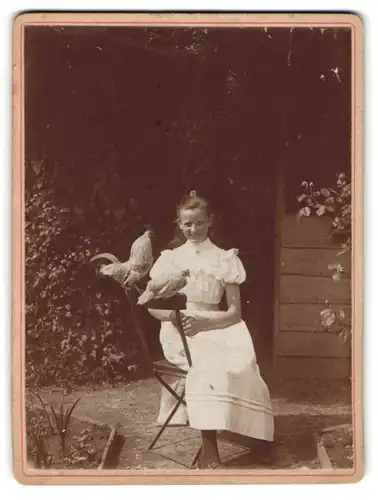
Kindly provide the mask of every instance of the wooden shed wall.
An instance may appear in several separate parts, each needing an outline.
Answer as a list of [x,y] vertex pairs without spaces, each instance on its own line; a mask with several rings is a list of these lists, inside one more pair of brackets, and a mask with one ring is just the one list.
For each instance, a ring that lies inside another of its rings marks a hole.
[[[326,299],[350,312],[351,304],[350,254],[339,256],[340,247],[333,244],[327,236],[331,227],[331,222],[324,218],[315,217],[303,218],[298,222],[295,215],[284,215],[281,223],[279,273],[279,299],[277,328],[275,342],[275,363],[277,371],[285,376],[298,377],[310,377],[330,379],[349,377],[351,369],[350,345],[343,343],[334,330],[325,332],[320,322],[319,312],[324,308]],[[338,262],[342,263],[347,271],[348,277],[337,282],[332,279],[332,272],[327,265]]]

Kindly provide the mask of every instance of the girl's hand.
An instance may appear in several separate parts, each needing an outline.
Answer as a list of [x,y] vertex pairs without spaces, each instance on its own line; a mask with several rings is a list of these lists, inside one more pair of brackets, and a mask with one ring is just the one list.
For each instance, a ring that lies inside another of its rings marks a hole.
[[207,324],[207,320],[204,318],[197,318],[192,316],[188,316],[182,315],[182,323],[185,335],[191,337],[195,336],[198,333],[204,330]]

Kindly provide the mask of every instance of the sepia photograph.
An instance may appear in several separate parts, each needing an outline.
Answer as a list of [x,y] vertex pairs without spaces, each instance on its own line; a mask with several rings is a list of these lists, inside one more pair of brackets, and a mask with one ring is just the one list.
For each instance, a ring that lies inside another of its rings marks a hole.
[[354,14],[31,14],[16,16],[13,34],[13,353],[12,369],[14,474],[22,484],[109,484],[355,482],[363,476],[362,403],[362,55],[362,20]]

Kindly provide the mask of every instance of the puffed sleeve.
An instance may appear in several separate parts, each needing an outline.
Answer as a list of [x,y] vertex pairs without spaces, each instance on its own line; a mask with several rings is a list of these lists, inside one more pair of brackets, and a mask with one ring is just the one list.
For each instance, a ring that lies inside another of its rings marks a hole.
[[246,279],[246,272],[244,267],[238,255],[238,249],[232,249],[225,252],[222,269],[222,279],[225,284],[239,284],[243,283]]
[[171,250],[163,250],[153,265],[150,271],[150,279],[154,279],[170,271],[170,269],[174,266],[173,251]]

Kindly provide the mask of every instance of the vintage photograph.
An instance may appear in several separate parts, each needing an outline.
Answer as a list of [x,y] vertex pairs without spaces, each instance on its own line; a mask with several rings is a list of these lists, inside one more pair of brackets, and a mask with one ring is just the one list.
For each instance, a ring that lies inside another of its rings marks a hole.
[[15,474],[22,482],[46,483],[93,480],[109,482],[191,480],[199,482],[355,482],[363,475],[361,377],[362,231],[361,96],[362,22],[356,15],[208,15],[190,14],[24,14],[15,19],[14,38],[14,272],[13,403]]

